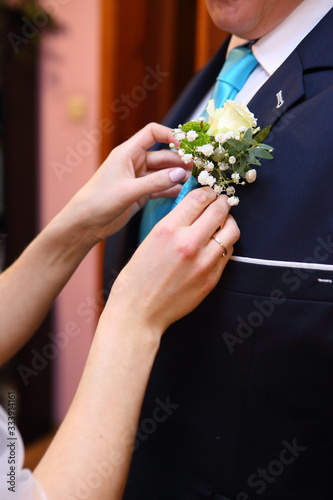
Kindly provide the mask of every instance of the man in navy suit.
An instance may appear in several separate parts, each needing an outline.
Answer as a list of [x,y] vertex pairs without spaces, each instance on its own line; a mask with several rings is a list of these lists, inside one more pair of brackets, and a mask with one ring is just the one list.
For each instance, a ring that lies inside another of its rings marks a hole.
[[[143,406],[132,464],[125,496],[125,500],[315,500],[332,499],[333,492],[333,131],[333,0],[206,0],[212,18],[220,28],[233,33],[213,59],[194,79],[168,115],[165,124],[175,127],[203,109],[228,51],[233,47],[254,40],[253,51],[259,63],[235,99],[249,105],[261,128],[272,124],[272,131],[266,141],[274,147],[274,159],[259,169],[257,182],[242,191],[238,187],[241,203],[232,210],[241,231],[241,238],[218,286],[195,311],[175,324],[166,332],[154,366]],[[108,242],[105,269],[118,269],[109,261],[110,253],[115,254],[114,242]],[[131,226],[129,232],[133,239],[135,232]],[[165,411],[161,419],[161,403]]]

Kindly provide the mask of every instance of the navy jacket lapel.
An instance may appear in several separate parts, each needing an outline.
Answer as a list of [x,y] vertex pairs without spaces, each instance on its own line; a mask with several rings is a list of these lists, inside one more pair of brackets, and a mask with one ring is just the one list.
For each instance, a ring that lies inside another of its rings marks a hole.
[[261,88],[250,102],[248,106],[251,111],[256,117],[261,128],[272,125],[298,101],[304,96],[303,73],[303,67],[297,52],[294,51],[283,65],[271,77]]
[[[305,38],[276,72],[271,77],[256,94],[249,104],[249,108],[259,120],[259,123],[262,129],[269,124],[273,126],[283,115],[297,103],[301,101],[310,88],[307,84],[306,74],[315,73],[325,70],[333,69],[333,39],[332,35],[333,15],[333,9],[326,15],[322,20]],[[318,52],[318,33],[322,40],[322,49]],[[277,94],[283,97],[283,104],[279,105]],[[313,80],[311,80],[311,87],[313,88]]]

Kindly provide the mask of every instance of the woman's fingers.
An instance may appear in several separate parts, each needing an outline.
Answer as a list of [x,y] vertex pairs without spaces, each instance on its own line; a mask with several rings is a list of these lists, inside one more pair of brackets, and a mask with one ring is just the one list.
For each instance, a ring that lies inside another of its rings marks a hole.
[[230,209],[226,196],[217,196],[211,187],[202,187],[192,191],[181,201],[167,217],[168,222],[175,227],[184,226],[192,226],[192,235],[199,239],[198,244],[205,245],[218,228],[224,225]]
[[[181,190],[182,186],[181,184],[176,184],[166,190],[151,194],[150,197],[151,199],[158,198],[177,198],[177,197]],[[181,182],[185,182],[189,177],[190,175],[191,174],[187,172],[184,178]]]
[[240,232],[238,227],[233,217],[229,213],[226,218],[222,228],[217,231],[211,236],[208,246],[211,252],[218,257],[220,256],[229,259],[233,252],[233,246],[238,240],[240,236]]
[[[174,186],[180,182],[184,181],[186,177],[186,170],[180,167],[176,167],[178,168],[161,170],[142,177],[136,179],[135,185],[135,189],[133,192],[133,200],[142,198],[142,197],[155,195],[158,193],[161,197],[161,193],[167,191]],[[174,192],[179,192],[179,186],[178,189]],[[173,195],[169,193],[170,196]]]
[[[184,227],[192,225],[202,214],[211,203],[216,200],[216,194],[212,189],[208,187],[199,188],[192,191],[166,216],[165,221],[176,228],[183,225]],[[219,223],[216,228],[220,225]]]
[[148,151],[146,154],[146,167],[148,172],[153,171],[160,170],[169,167],[182,167],[188,170],[191,170],[192,166],[184,164],[178,154],[170,150],[166,149],[164,149],[157,151]]
[[223,195],[218,197],[211,203],[197,220],[193,222],[193,227],[196,232],[201,235],[202,240],[202,244],[206,244],[211,237],[216,231],[220,226],[223,226],[226,220],[229,213],[230,208],[231,208],[227,201],[227,197]]
[[[220,240],[226,250],[232,247],[239,237],[239,230],[234,220],[229,214],[230,206],[227,201],[227,197],[222,195],[217,197],[214,191],[208,187],[195,189],[191,192],[176,206],[172,212],[165,217],[165,222],[167,222],[176,229],[180,226],[191,228],[191,237],[197,245],[202,246],[207,245],[213,236],[218,239],[224,238],[224,242]],[[219,245],[221,250],[224,248],[215,240],[215,245]],[[222,228],[218,232],[217,228]],[[226,251],[221,253],[227,253]]]
[[134,146],[135,147],[139,146],[143,150],[150,148],[155,142],[170,143],[172,142],[178,144],[174,137],[170,128],[164,126],[156,123],[149,123],[149,124],[132,136],[127,142],[128,147]]

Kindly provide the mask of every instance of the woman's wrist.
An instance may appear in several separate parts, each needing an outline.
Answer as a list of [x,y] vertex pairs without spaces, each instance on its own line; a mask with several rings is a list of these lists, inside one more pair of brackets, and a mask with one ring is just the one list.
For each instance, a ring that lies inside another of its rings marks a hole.
[[144,310],[137,309],[132,307],[125,301],[121,304],[117,305],[112,303],[110,297],[101,315],[97,331],[101,328],[107,330],[112,324],[112,331],[114,331],[116,336],[125,337],[131,342],[134,348],[145,346],[147,350],[156,353],[160,345],[160,340],[165,330],[160,325],[154,324],[147,318]]
[[55,258],[64,261],[76,261],[80,262],[85,255],[89,252],[96,242],[91,236],[90,232],[76,215],[75,213],[73,214],[65,207],[46,227],[41,234],[44,238],[45,244],[49,246],[51,255],[53,254]]

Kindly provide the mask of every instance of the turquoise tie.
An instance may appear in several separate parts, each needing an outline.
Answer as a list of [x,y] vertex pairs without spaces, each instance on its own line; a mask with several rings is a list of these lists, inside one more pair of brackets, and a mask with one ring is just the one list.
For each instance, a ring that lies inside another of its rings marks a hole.
[[217,78],[217,82],[214,88],[212,96],[214,100],[215,108],[219,108],[223,106],[224,102],[228,99],[233,100],[241,89],[252,72],[258,64],[258,62],[252,52],[252,50],[244,46],[234,48],[231,51],[220,72]]
[[[241,46],[231,50],[218,76],[213,90],[212,97],[214,100],[215,108],[221,108],[227,99],[233,100],[246,81],[249,76],[258,64],[258,62],[249,47]],[[177,198],[161,198],[149,201],[146,205],[144,209],[139,232],[139,241],[141,242],[159,220],[160,220],[171,211],[173,207],[183,199],[189,191],[199,186],[199,184],[195,178],[191,176],[183,186]]]

